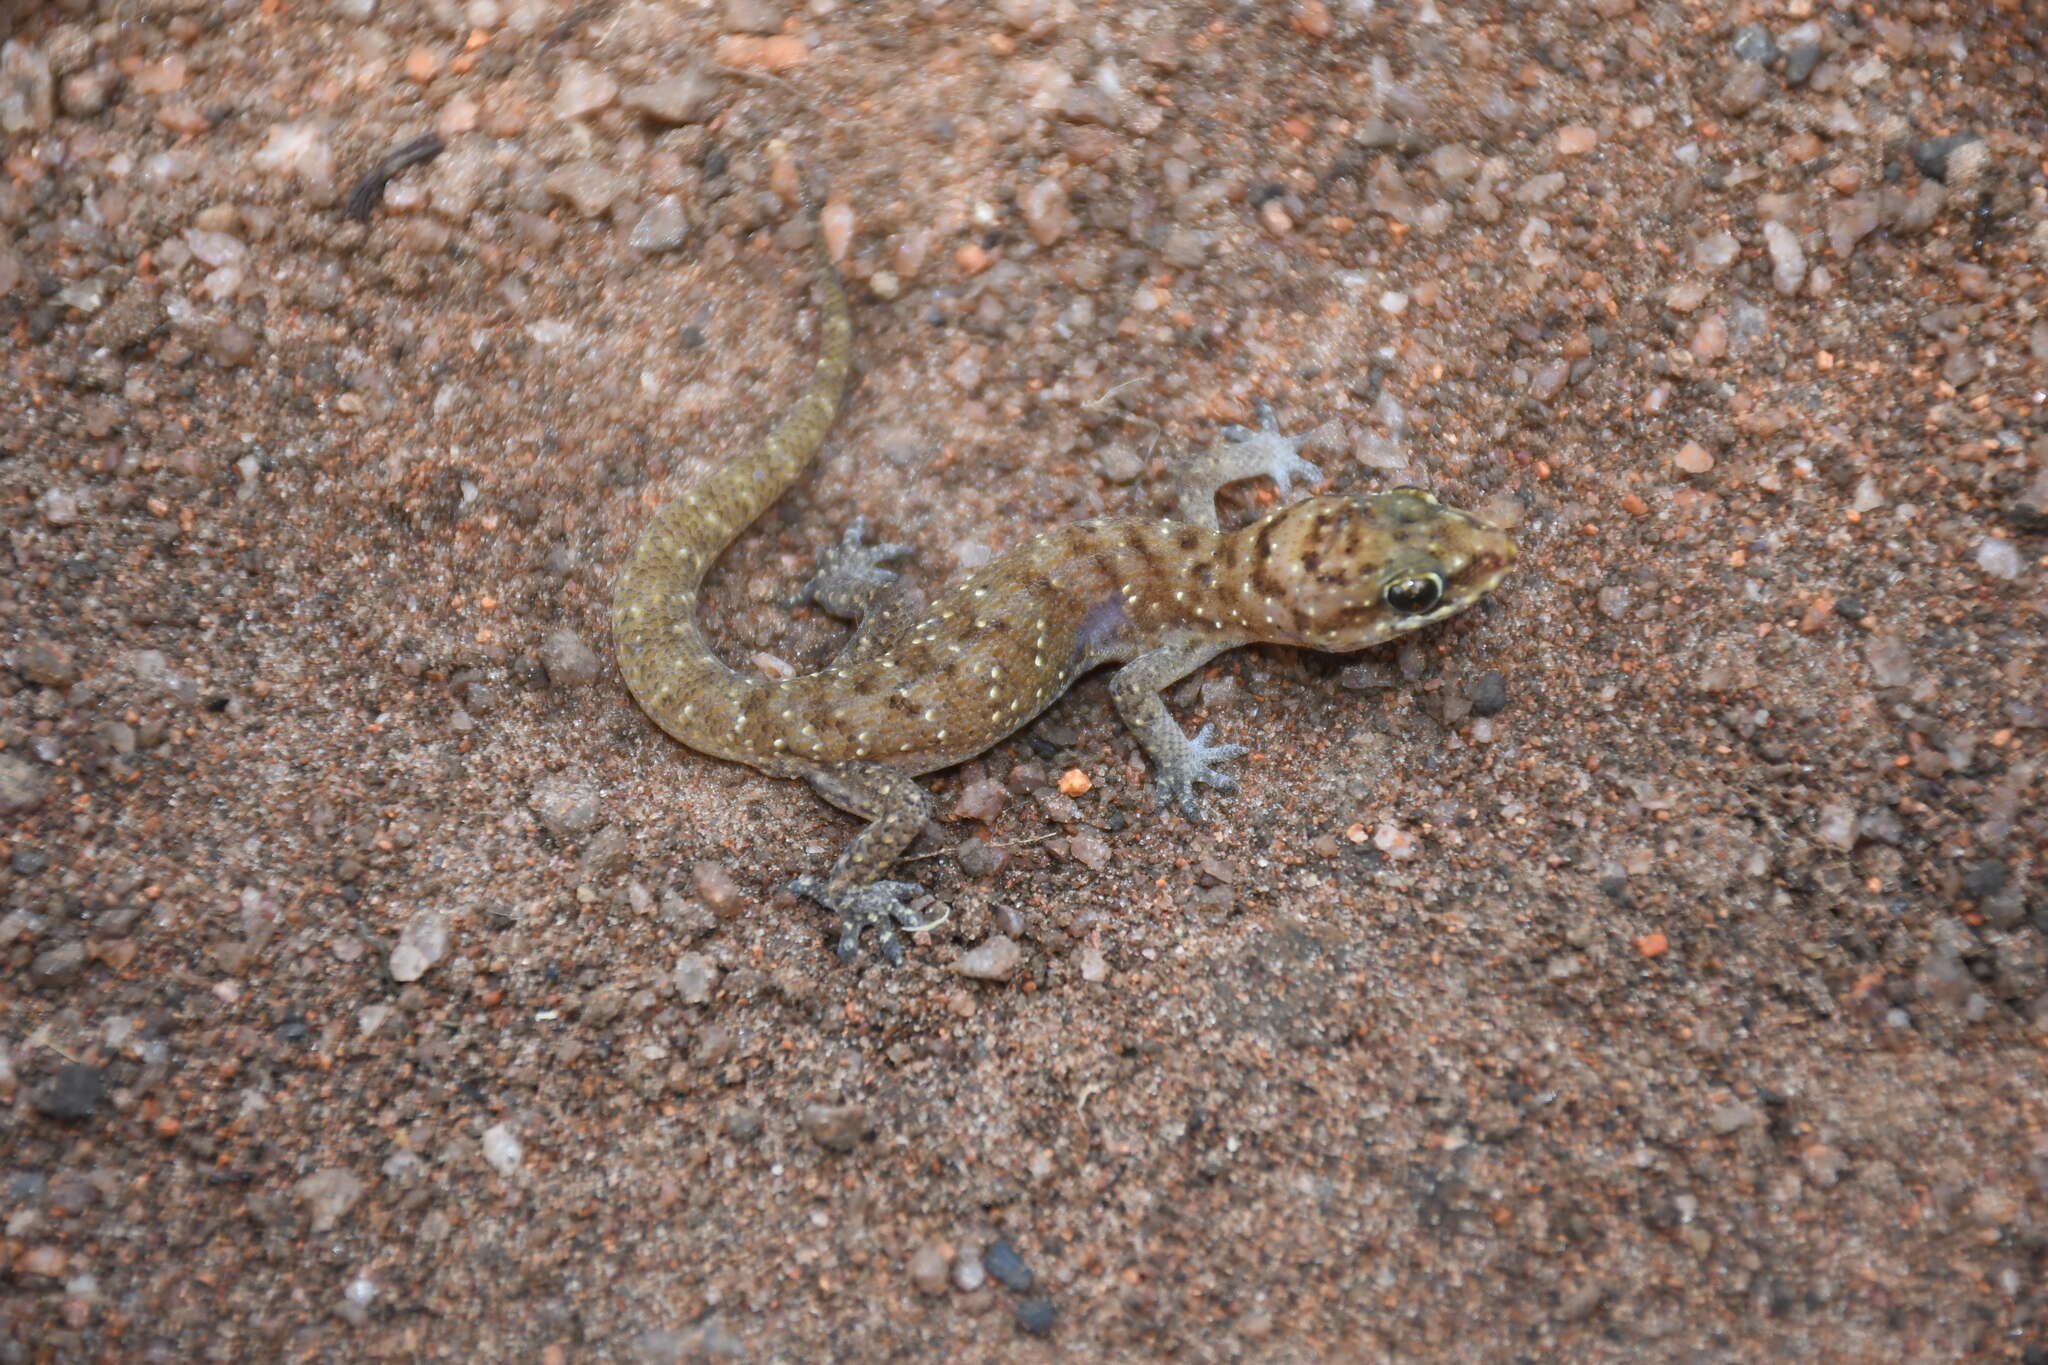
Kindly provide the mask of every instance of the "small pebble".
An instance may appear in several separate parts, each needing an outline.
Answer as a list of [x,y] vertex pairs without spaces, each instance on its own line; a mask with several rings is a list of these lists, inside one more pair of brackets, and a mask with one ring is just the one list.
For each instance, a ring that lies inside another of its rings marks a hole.
[[[1981,160],[1982,139],[1974,133],[1960,133],[1941,138],[1914,142],[1910,149],[1911,158],[1921,174],[1933,180],[1946,183],[1954,179],[1967,179],[1967,167]],[[1976,154],[1967,152],[1972,147],[1980,149]]]
[[867,1131],[868,1119],[866,1108],[859,1104],[826,1105],[812,1104],[803,1109],[801,1120],[802,1129],[817,1144],[829,1151],[844,1153],[853,1150]]
[[963,1293],[972,1293],[981,1289],[988,1281],[979,1246],[970,1244],[961,1248],[954,1261],[952,1269],[952,1278],[954,1286]]
[[594,161],[582,160],[569,163],[550,172],[541,184],[548,194],[566,202],[583,218],[594,219],[604,215],[629,187],[623,177]]
[[782,21],[779,7],[764,0],[725,0],[723,11],[723,27],[729,32],[763,35],[772,35],[780,32]]
[[989,1245],[982,1260],[989,1274],[1005,1286],[1018,1293],[1028,1292],[1034,1283],[1035,1276],[1007,1240],[999,1238]]
[[1826,216],[1826,231],[1831,249],[1838,258],[1848,259],[1858,243],[1881,225],[1877,202],[1870,197],[1856,196],[1829,205]]
[[1577,156],[1586,154],[1598,147],[1599,137],[1597,130],[1583,125],[1568,125],[1557,130],[1556,147],[1559,154],[1566,156]]
[[523,1165],[523,1146],[508,1124],[500,1123],[488,1127],[481,1136],[481,1151],[486,1162],[502,1177],[510,1178],[519,1172]]
[[700,70],[693,68],[651,83],[626,89],[621,98],[623,106],[661,124],[676,126],[702,122],[707,117],[711,102],[718,90],[716,81]]
[[629,245],[640,252],[656,253],[673,250],[687,239],[689,224],[680,198],[674,194],[657,198],[640,217],[628,237]]
[[673,975],[678,997],[685,1005],[702,1005],[710,1001],[716,988],[719,974],[715,963],[704,954],[688,953],[679,957]]
[[1085,831],[1076,833],[1068,841],[1069,854],[1076,861],[1093,871],[1102,871],[1110,859],[1111,851],[1107,842],[1099,836]]
[[692,867],[692,881],[694,893],[701,902],[721,918],[729,918],[743,908],[747,902],[746,894],[728,870],[718,863],[700,862]]
[[1467,693],[1474,716],[1484,718],[1498,715],[1507,705],[1507,693],[1504,676],[1499,670],[1487,670],[1479,675],[1469,686]]
[[955,972],[969,978],[994,981],[1008,981],[1015,975],[1022,962],[1022,953],[1017,943],[1005,934],[998,933],[990,936],[980,944],[957,958],[952,965]]
[[566,120],[582,118],[609,106],[619,95],[619,86],[605,71],[587,62],[573,59],[563,67],[554,102],[556,116]]
[[1845,804],[1832,802],[1822,805],[1818,816],[1816,828],[1817,835],[1824,844],[1845,852],[1854,849],[1858,838],[1858,822],[1854,810]]
[[86,952],[84,943],[69,943],[52,947],[37,955],[30,964],[29,979],[31,984],[40,988],[51,989],[62,988],[76,980],[85,966]]
[[926,1242],[914,1252],[909,1264],[908,1273],[913,1284],[921,1293],[931,1296],[942,1294],[948,1285],[948,1261],[940,1245]]
[[1760,66],[1744,63],[1730,72],[1719,93],[1719,103],[1723,111],[1732,115],[1746,114],[1767,98],[1771,91],[1772,82],[1770,77]]
[[1713,455],[1702,445],[1697,442],[1687,442],[1673,455],[1673,463],[1683,472],[1692,475],[1704,474],[1714,469],[1715,461]]
[[1979,568],[1986,573],[2001,579],[2012,580],[2019,578],[2028,566],[2028,561],[2012,540],[1996,537],[1986,537],[1977,544],[1974,558]]
[[60,1122],[81,1122],[89,1118],[104,1096],[105,1084],[99,1069],[81,1062],[68,1062],[61,1065],[50,1079],[34,1093],[31,1103],[39,1115]]
[[1042,247],[1052,247],[1072,230],[1073,220],[1066,188],[1059,180],[1048,177],[1038,181],[1020,197],[1019,207],[1027,228],[1035,242]]
[[1001,812],[1008,796],[1006,789],[1000,783],[984,778],[967,784],[961,791],[947,817],[954,820],[969,819],[986,823],[993,822]]
[[573,627],[561,626],[550,632],[540,649],[540,658],[551,685],[560,688],[586,686],[597,679],[601,661]]
[[597,827],[600,811],[598,795],[593,787],[571,776],[545,778],[529,795],[529,806],[544,827],[558,836],[575,836],[589,833]]
[[1750,1125],[1756,1118],[1755,1110],[1749,1105],[1737,1101],[1716,1108],[1709,1116],[1709,1127],[1716,1135],[1725,1136],[1732,1134]]
[[1780,51],[1769,30],[1761,24],[1750,23],[1738,30],[1733,43],[1734,54],[1740,60],[1761,65],[1768,65],[1779,57]]
[[1740,257],[1740,245],[1731,232],[1719,230],[1697,241],[1693,248],[1693,259],[1696,267],[1711,272],[1717,272],[1725,269]]
[[1703,361],[1715,361],[1726,355],[1728,350],[1728,331],[1726,318],[1720,311],[1704,314],[1696,326],[1689,348],[1696,359]]
[[449,932],[445,917],[437,910],[423,909],[416,912],[403,928],[390,956],[388,970],[394,980],[403,983],[417,982],[444,957],[448,946]]
[[[1864,652],[1874,682],[1881,687],[1905,687],[1913,682],[1916,671],[1911,653],[1903,640],[1891,635],[1874,635],[1865,643]],[[1860,620],[1866,609],[1859,599],[1845,599],[1857,613],[1851,620]]]
[[79,671],[69,651],[61,645],[46,641],[31,641],[13,652],[10,661],[17,675],[25,681],[38,686],[54,688],[68,688],[79,679]]
[[1985,859],[1972,864],[1963,876],[1962,887],[1965,893],[1975,899],[1987,899],[1996,895],[2007,886],[2010,875],[2009,865],[2001,859]]
[[1024,1299],[1016,1305],[1015,1316],[1018,1325],[1026,1332],[1036,1336],[1048,1336],[1057,1324],[1058,1313],[1053,1301],[1046,1297]]
[[1008,850],[995,845],[984,839],[977,837],[963,840],[954,853],[963,874],[971,878],[981,879],[992,876],[1006,866],[1010,859]]
[[1766,245],[1773,264],[1773,285],[1781,295],[1790,296],[1798,293],[1805,280],[1807,268],[1805,256],[1797,235],[1792,229],[1777,221],[1768,221],[1762,226]]
[[292,1187],[295,1198],[306,1205],[310,1219],[310,1231],[316,1235],[331,1232],[360,1198],[365,1188],[364,1180],[344,1168],[328,1167],[303,1177]]

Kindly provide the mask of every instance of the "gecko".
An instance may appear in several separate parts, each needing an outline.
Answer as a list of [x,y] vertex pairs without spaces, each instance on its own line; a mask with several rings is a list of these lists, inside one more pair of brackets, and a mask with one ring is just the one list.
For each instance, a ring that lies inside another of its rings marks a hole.
[[[807,783],[822,799],[867,822],[825,872],[800,875],[790,888],[838,916],[837,957],[853,962],[868,930],[892,966],[904,960],[900,935],[937,927],[912,907],[923,887],[887,874],[927,822],[932,798],[915,778],[974,757],[1030,722],[1087,672],[1115,663],[1109,689],[1116,711],[1151,761],[1159,799],[1195,821],[1204,818],[1198,786],[1234,791],[1237,779],[1220,765],[1249,751],[1241,744],[1212,742],[1211,724],[1189,737],[1169,714],[1160,692],[1227,650],[1263,642],[1341,653],[1364,649],[1463,612],[1498,586],[1516,559],[1511,535],[1416,488],[1291,499],[1296,479],[1313,491],[1323,474],[1299,454],[1308,436],[1284,434],[1262,403],[1259,429],[1224,428],[1222,440],[1178,469],[1174,516],[1110,516],[1043,530],[921,606],[885,564],[910,553],[905,545],[869,542],[859,518],[821,557],[805,598],[855,629],[823,669],[778,680],[737,672],[720,659],[698,625],[700,584],[713,561],[797,479],[824,443],[848,384],[853,351],[851,314],[840,275],[814,223],[812,231],[821,308],[817,357],[808,384],[759,444],[720,466],[657,511],[632,548],[615,586],[611,623],[625,686],[659,728],[694,751]],[[1221,528],[1214,499],[1225,484],[1268,477],[1281,495],[1278,507],[1235,531]]]

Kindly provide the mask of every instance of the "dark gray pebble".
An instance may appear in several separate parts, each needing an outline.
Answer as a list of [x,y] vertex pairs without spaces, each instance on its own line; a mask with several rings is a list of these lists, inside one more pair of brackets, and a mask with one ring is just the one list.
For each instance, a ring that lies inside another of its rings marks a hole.
[[1915,165],[1924,176],[1937,181],[1947,182],[1950,170],[1950,159],[1959,148],[1983,140],[1975,134],[1962,133],[1941,138],[1922,141],[1911,144],[1910,153]]
[[1034,1283],[1034,1274],[1006,1239],[998,1239],[990,1245],[984,1256],[984,1265],[989,1274],[1011,1290],[1020,1293],[1028,1292]]
[[1981,900],[1995,895],[2006,886],[2009,875],[2008,865],[2002,860],[1986,859],[1973,864],[1964,875],[1962,884],[1965,892],[1974,898]]
[[1734,37],[1733,52],[1740,60],[1766,66],[1780,56],[1780,50],[1769,31],[1763,25],[1754,23],[1743,26]]
[[1834,610],[1839,617],[1852,623],[1861,621],[1867,613],[1867,608],[1859,597],[1846,596],[1837,600]]
[[1469,685],[1468,694],[1472,715],[1483,718],[1491,717],[1500,713],[1506,707],[1507,697],[1504,677],[1499,670],[1488,670],[1480,675]]
[[83,1063],[67,1063],[34,1095],[33,1106],[44,1117],[63,1122],[81,1122],[88,1118],[104,1096],[105,1086],[99,1069]]
[[1788,85],[1795,87],[1804,85],[1821,61],[1822,51],[1818,44],[1806,43],[1791,48],[1787,54],[1784,76]]
[[1057,1308],[1049,1298],[1039,1298],[1025,1299],[1016,1306],[1016,1320],[1023,1330],[1037,1336],[1045,1336],[1050,1334],[1057,1322]]

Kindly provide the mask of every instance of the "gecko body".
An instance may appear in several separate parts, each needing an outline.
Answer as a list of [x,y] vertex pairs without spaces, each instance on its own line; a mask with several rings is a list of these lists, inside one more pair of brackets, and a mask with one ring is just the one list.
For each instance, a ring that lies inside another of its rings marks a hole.
[[1225,650],[1260,641],[1338,652],[1360,649],[1457,614],[1492,590],[1514,562],[1511,537],[1419,490],[1307,497],[1231,532],[1219,527],[1213,498],[1225,483],[1270,476],[1286,498],[1293,480],[1322,478],[1264,412],[1260,431],[1238,431],[1182,468],[1174,518],[1103,517],[1041,532],[918,609],[882,564],[907,552],[903,546],[867,544],[858,522],[824,557],[807,593],[823,609],[858,625],[839,655],[820,671],[778,681],[738,673],[719,659],[697,625],[699,585],[714,558],[792,483],[824,441],[851,369],[851,319],[839,277],[820,249],[819,283],[824,298],[819,355],[809,386],[759,446],[722,466],[658,512],[633,549],[615,589],[613,620],[621,672],[632,695],[663,731],[697,751],[809,783],[823,798],[868,822],[824,875],[802,875],[793,886],[839,916],[841,959],[856,957],[862,931],[872,928],[891,963],[903,956],[897,931],[929,928],[909,907],[922,888],[885,875],[927,820],[931,799],[914,777],[969,759],[1029,722],[1082,675],[1103,664],[1121,664],[1109,685],[1117,711],[1151,759],[1163,797],[1198,819],[1198,785],[1232,789],[1236,780],[1217,765],[1246,750],[1184,733],[1166,710],[1159,692]]

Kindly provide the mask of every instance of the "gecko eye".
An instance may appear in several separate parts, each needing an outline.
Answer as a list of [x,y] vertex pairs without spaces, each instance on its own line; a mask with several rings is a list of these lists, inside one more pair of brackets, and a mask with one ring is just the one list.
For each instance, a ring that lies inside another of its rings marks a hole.
[[1404,615],[1424,614],[1434,609],[1442,599],[1444,586],[1442,578],[1434,573],[1395,580],[1387,585],[1382,595],[1389,609]]

